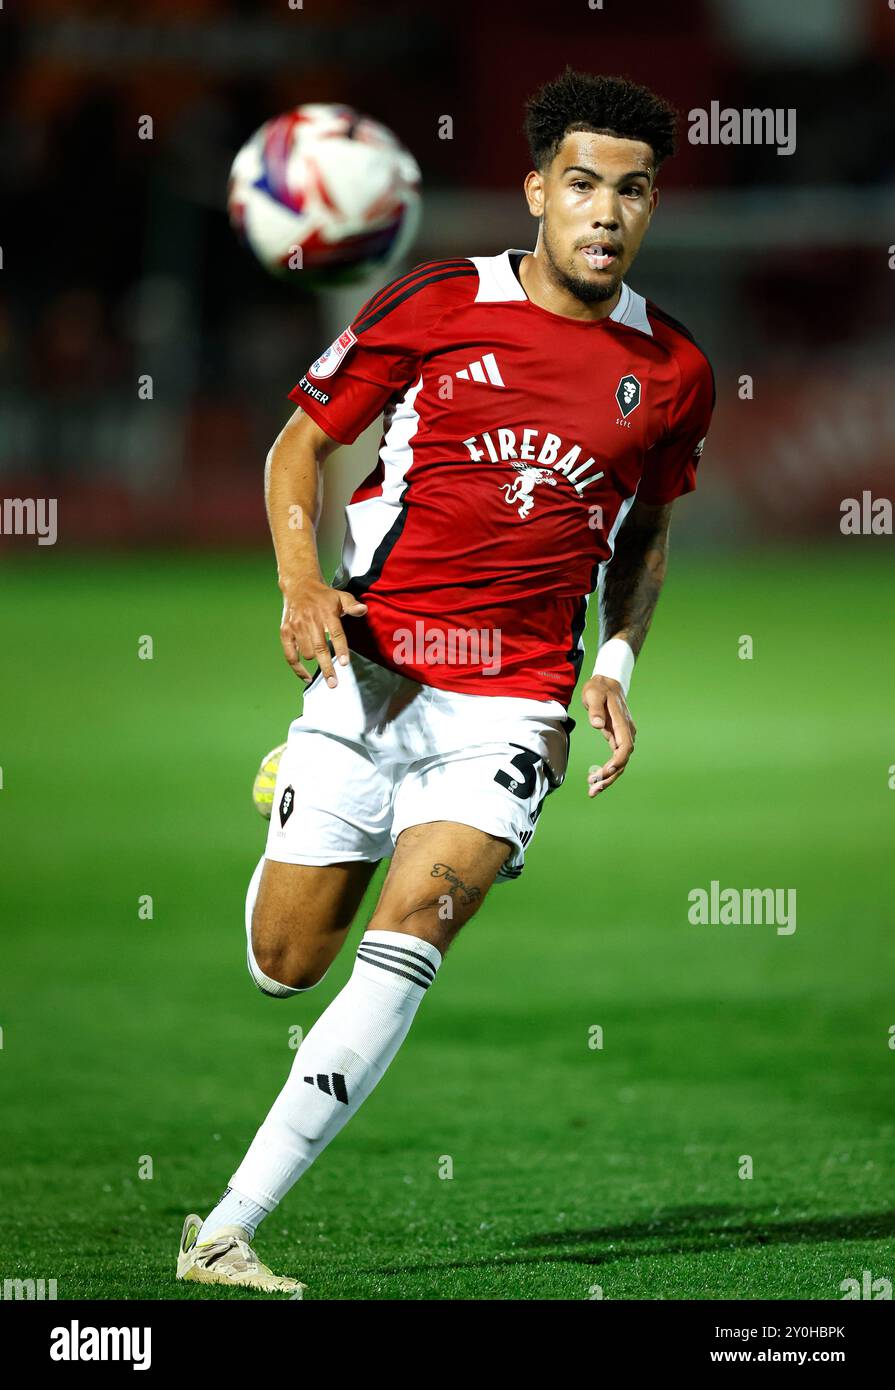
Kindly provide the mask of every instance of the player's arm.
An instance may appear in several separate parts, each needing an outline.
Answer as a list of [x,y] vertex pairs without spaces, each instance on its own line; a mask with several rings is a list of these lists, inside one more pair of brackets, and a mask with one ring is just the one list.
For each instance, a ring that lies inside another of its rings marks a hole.
[[338,663],[349,659],[341,618],[366,615],[368,607],[346,592],[327,587],[319,570],[315,531],[322,503],[321,467],[326,457],[340,444],[352,444],[389,403],[418,378],[421,357],[438,317],[461,298],[472,299],[479,281],[471,261],[423,262],[375,293],[366,301],[350,324],[317,359],[288,394],[299,407],[275,443],[268,460],[266,497],[284,599],[281,638],[287,661],[302,679],[310,679],[299,658],[316,656],[329,685],[338,684],[324,635],[329,631]]
[[[604,642],[617,639],[627,644],[636,659],[644,643],[666,574],[671,504],[653,504],[635,501],[616,538],[614,553],[605,573],[601,597],[601,631]],[[583,686],[582,697],[592,726],[602,731],[612,751],[608,761],[589,775],[589,795],[594,796],[609,786],[622,774],[633,750],[637,730],[628,708],[622,682],[607,675],[595,675]]]
[[635,501],[617,536],[612,560],[606,570],[601,600],[601,629],[605,640],[617,638],[627,642],[636,658],[641,650],[648,632],[666,574],[672,504],[656,505]]
[[342,622],[343,613],[361,617],[368,609],[349,592],[333,589],[322,577],[317,550],[316,533],[322,506],[322,470],[325,460],[340,445],[299,407],[285,425],[268,454],[265,471],[265,501],[278,567],[278,581],[284,600],[280,636],[286,660],[298,676],[307,682],[312,678],[301,659],[317,659],[328,685],[338,684],[326,638],[329,633],[337,662],[345,665],[350,660]]

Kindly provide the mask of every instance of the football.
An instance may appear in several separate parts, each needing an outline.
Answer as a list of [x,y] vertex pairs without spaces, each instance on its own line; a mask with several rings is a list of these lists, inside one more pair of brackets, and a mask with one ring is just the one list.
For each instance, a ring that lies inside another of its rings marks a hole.
[[252,790],[253,803],[257,811],[267,820],[271,818],[274,794],[280,760],[287,744],[283,743],[266,754],[255,777]]
[[232,163],[228,187],[228,211],[231,224],[268,272],[283,276],[296,272],[314,283],[354,281],[397,260],[413,241],[419,218],[421,172],[413,156],[387,127],[346,105],[306,103],[268,121],[246,142]]

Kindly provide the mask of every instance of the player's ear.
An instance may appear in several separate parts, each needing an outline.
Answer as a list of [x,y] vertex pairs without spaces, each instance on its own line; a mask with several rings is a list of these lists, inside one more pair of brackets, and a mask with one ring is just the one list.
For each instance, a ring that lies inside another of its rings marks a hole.
[[532,170],[526,175],[523,185],[529,211],[532,216],[539,218],[543,216],[544,208],[544,187],[542,175],[536,170]]

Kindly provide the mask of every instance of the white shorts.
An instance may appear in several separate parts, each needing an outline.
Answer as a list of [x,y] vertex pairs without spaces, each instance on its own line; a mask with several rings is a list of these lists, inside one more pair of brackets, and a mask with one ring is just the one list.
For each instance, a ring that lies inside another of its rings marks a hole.
[[318,865],[350,861],[377,861],[392,854],[399,833],[409,826],[441,820],[465,823],[510,842],[511,848],[497,881],[518,878],[546,795],[563,781],[567,766],[570,733],[575,723],[557,701],[452,693],[411,681],[352,652],[350,666],[337,668],[338,686],[330,689],[319,672],[305,693],[302,715],[292,723],[278,773],[265,857],[282,862]]

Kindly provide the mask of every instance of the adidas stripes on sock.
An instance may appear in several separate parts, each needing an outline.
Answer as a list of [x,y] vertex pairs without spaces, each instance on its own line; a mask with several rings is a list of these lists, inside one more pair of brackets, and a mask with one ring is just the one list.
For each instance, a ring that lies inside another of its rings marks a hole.
[[200,1239],[209,1239],[216,1226],[244,1223],[220,1219],[219,1212],[229,1196],[253,1203],[260,1213],[271,1211],[371,1093],[405,1039],[419,1004],[441,964],[441,953],[430,942],[402,933],[372,929],[362,938],[351,978],[306,1035],[296,1053],[290,1075],[230,1183],[227,1195],[204,1222]]

